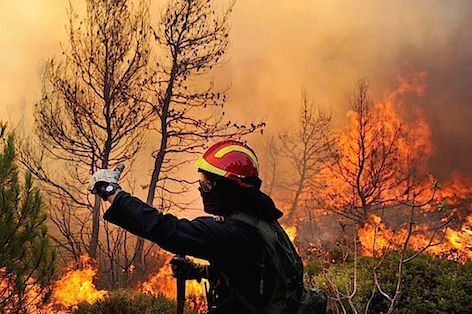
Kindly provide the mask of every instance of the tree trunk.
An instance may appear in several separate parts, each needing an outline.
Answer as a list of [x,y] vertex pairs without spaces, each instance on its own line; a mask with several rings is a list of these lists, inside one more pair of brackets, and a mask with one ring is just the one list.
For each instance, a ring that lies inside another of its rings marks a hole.
[[92,231],[89,249],[88,252],[89,256],[94,259],[97,257],[97,252],[99,237],[99,230],[100,208],[101,200],[99,196],[95,194],[94,207],[93,205],[92,227]]
[[288,212],[287,222],[291,224],[293,221],[298,205],[299,200],[304,188],[305,176],[305,170],[303,170],[302,174],[298,183],[294,198],[291,205],[289,213]]
[[[167,88],[165,97],[163,103],[160,121],[161,121],[161,137],[160,146],[155,160],[147,195],[146,203],[151,206],[153,206],[155,194],[166,152],[168,140],[167,121],[168,112],[173,93],[173,88],[177,72],[177,64],[175,58],[174,61]],[[136,266],[138,271],[144,272],[144,262],[143,257],[144,243],[144,239],[139,237],[136,244],[135,251],[132,261]]]

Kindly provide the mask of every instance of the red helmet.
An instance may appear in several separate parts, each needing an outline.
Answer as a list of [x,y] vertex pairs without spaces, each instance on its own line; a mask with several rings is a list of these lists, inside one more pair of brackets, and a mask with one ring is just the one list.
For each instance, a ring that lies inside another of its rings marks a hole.
[[197,160],[196,164],[199,169],[221,176],[241,182],[240,180],[249,177],[258,177],[258,160],[253,149],[243,142],[235,140],[224,140],[214,144],[208,148],[206,152]]

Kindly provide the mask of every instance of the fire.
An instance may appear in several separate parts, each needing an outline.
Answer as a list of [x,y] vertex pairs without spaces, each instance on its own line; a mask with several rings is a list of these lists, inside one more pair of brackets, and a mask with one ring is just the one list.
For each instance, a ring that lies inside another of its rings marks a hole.
[[[98,272],[92,265],[91,260],[87,254],[80,257],[80,269],[74,269],[78,266],[71,264],[64,275],[52,285],[53,290],[52,297],[48,304],[42,305],[40,301],[44,298],[44,293],[31,277],[27,283],[28,287],[24,299],[25,304],[27,304],[26,313],[66,313],[61,309],[72,310],[78,303],[83,302],[94,303],[107,295],[107,291],[96,289],[93,280]],[[0,284],[0,289],[2,292],[4,288],[10,286],[8,281],[3,280]],[[4,271],[0,270],[0,277]]]
[[[348,215],[352,219],[361,221],[365,218],[370,206],[374,206],[379,202],[387,205],[397,198],[402,196],[406,189],[407,177],[411,168],[415,167],[414,173],[427,174],[427,161],[433,151],[433,147],[431,143],[431,131],[427,122],[420,110],[413,110],[405,108],[405,100],[407,96],[412,95],[419,97],[424,94],[426,73],[420,72],[399,78],[397,89],[386,94],[382,101],[371,103],[368,97],[367,87],[360,82],[358,94],[353,102],[355,107],[361,109],[349,111],[347,115],[348,123],[334,134],[337,139],[336,162],[323,171],[322,175],[325,179],[325,187],[321,192],[327,208],[334,208],[335,212],[340,210],[346,212],[346,208],[354,208]],[[406,112],[410,118],[406,119],[402,113]]]
[[[172,275],[172,271],[168,262],[154,275],[149,277],[145,282],[141,284],[140,290],[143,292],[148,293],[153,295],[157,295],[161,294],[170,299],[176,299],[176,279]],[[186,294],[189,296],[194,296],[201,297],[205,296],[205,292],[204,283],[208,281],[204,280],[200,283],[194,280],[186,280]]]
[[438,197],[441,199],[446,200],[453,205],[456,205],[457,202],[468,199],[472,199],[472,179],[464,177],[458,173],[453,173],[448,180],[445,181],[443,185],[438,194]]
[[369,218],[369,219],[363,227],[358,230],[358,236],[362,246],[361,254],[368,256],[372,256],[374,252],[378,254],[393,244],[394,233],[382,222],[380,217],[372,213]]
[[155,295],[161,294],[168,298],[172,299],[176,299],[176,285],[175,280],[172,276],[172,272],[170,266],[167,264],[162,267],[159,270],[156,274],[148,278],[142,285],[140,289],[143,292]]
[[449,251],[453,251],[454,258],[460,261],[464,261],[472,259],[472,215],[469,215],[466,222],[462,225],[461,229],[457,231],[452,229],[447,229],[446,234],[446,238],[448,241],[443,249],[448,249]]
[[[173,276],[170,265],[167,261],[164,266],[160,268],[156,274],[149,277],[138,289],[143,292],[151,294],[156,296],[163,295],[167,298],[175,300],[177,295],[176,280]],[[206,295],[205,286],[209,284],[205,278],[200,283],[195,280],[186,280],[186,297],[189,305],[200,313],[206,309]],[[207,264],[207,262],[198,259],[194,259],[195,262]]]
[[[372,256],[374,252],[378,255],[382,255],[385,250],[400,250],[406,238],[408,233],[407,229],[401,229],[397,231],[393,231],[383,222],[379,216],[371,214],[366,224],[358,230],[358,236],[362,247],[361,254],[368,256]],[[425,251],[434,256],[444,256],[448,258],[462,262],[472,259],[472,215],[470,215],[459,231],[451,228],[446,228],[444,239],[438,233],[431,243],[434,244]],[[427,246],[431,239],[426,226],[416,226],[412,232],[408,247],[409,249],[420,250]]]
[[71,308],[81,302],[93,303],[104,298],[107,294],[107,291],[103,290],[97,290],[93,282],[93,281],[98,271],[92,266],[90,257],[87,255],[83,255],[80,257],[81,269],[74,269],[73,265],[69,266],[68,271],[55,283],[53,295],[53,302],[67,308]]
[[283,228],[287,234],[289,238],[292,242],[294,242],[297,236],[297,227],[295,226],[284,226],[282,225]]
[[[449,180],[437,185],[428,170],[428,161],[434,151],[431,139],[431,130],[422,112],[414,107],[406,107],[406,97],[410,95],[421,97],[425,94],[427,73],[422,71],[398,78],[398,85],[396,89],[387,93],[382,101],[370,104],[367,95],[361,93],[367,89],[361,82],[354,104],[357,109],[349,112],[347,125],[336,133],[337,142],[336,161],[324,170],[325,186],[321,192],[326,208],[362,226],[357,232],[361,245],[361,253],[365,255],[381,254],[387,250],[400,250],[409,233],[404,221],[384,221],[374,213],[374,209],[394,207],[397,211],[404,208],[406,203],[412,202],[428,204],[416,210],[421,223],[416,222],[409,238],[408,249],[420,250],[429,244],[433,244],[425,252],[435,256],[443,256],[460,261],[472,258],[472,215],[470,208],[472,197],[472,182],[454,173]],[[464,223],[460,226],[449,226],[433,234],[432,228],[452,214]],[[437,208],[445,209],[438,213]],[[400,228],[397,223],[403,223]]]
[[0,268],[0,278],[3,278],[0,282],[0,296],[7,301],[2,304],[2,308],[6,313],[19,311],[14,306],[15,303],[21,303],[25,305],[26,313],[39,313],[48,310],[49,306],[42,304],[46,292],[42,290],[33,278],[28,278],[25,287],[25,294],[20,297],[14,289],[16,280],[7,274],[5,268]]

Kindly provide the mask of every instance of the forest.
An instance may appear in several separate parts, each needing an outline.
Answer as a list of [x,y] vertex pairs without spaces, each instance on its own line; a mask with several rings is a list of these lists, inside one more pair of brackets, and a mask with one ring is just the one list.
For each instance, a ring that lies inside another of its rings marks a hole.
[[[306,286],[322,290],[328,297],[328,313],[471,313],[472,306],[472,179],[458,171],[439,178],[430,165],[430,159],[438,153],[432,139],[432,126],[417,103],[422,102],[428,90],[428,71],[408,69],[394,78],[395,84],[380,97],[371,92],[376,83],[361,75],[352,81],[351,90],[338,91],[347,94],[345,118],[316,101],[316,95],[302,85],[287,106],[297,112],[296,120],[290,128],[274,132],[264,117],[243,120],[228,113],[227,101],[231,86],[222,86],[214,81],[214,71],[230,61],[231,23],[235,2],[222,4],[214,0],[170,0],[163,5],[158,19],[153,18],[148,1],[112,0],[85,0],[85,10],[77,10],[71,2],[67,15],[67,41],[61,44],[61,54],[45,61],[41,81],[41,96],[34,104],[34,124],[30,135],[18,130],[13,121],[1,121],[0,130],[0,310],[9,313],[175,313],[176,284],[168,263],[172,255],[157,246],[107,222],[102,217],[109,204],[87,190],[90,178],[97,169],[113,169],[120,163],[126,164],[121,186],[158,210],[189,218],[202,215],[201,201],[197,198],[194,162],[210,143],[229,138],[240,139],[254,145],[259,160],[263,191],[272,197],[284,215],[280,221],[304,261]],[[186,313],[203,313],[206,307],[204,282],[187,281]]]

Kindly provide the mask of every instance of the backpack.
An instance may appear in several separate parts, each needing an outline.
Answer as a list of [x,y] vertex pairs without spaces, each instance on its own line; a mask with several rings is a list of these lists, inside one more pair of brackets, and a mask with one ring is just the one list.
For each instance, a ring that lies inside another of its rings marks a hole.
[[[264,313],[274,314],[279,313],[297,313],[301,314],[310,313],[326,313],[327,297],[319,290],[305,290],[303,282],[303,263],[291,241],[279,223],[276,221],[270,223],[256,218],[244,212],[240,212],[231,216],[231,218],[245,223],[255,228],[262,239],[264,244],[264,248],[265,260],[272,264],[276,270],[276,277],[273,292]],[[244,304],[255,313],[259,313],[242,295],[236,292]]]

